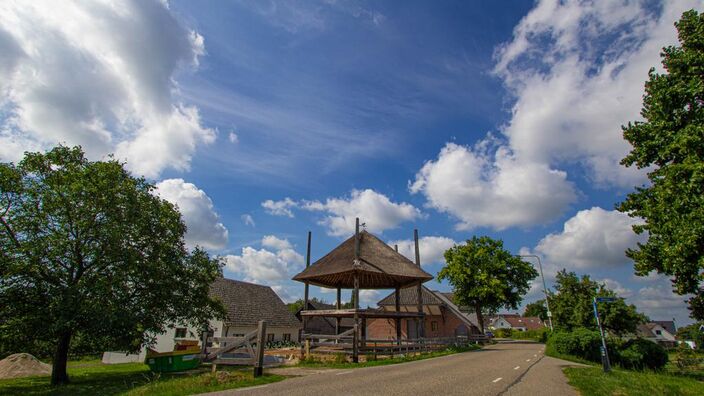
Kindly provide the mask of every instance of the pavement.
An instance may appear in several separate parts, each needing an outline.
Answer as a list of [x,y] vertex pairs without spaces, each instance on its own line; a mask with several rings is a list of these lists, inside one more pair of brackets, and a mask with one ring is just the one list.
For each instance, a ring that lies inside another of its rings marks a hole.
[[539,393],[551,395],[577,395],[562,372],[562,368],[568,366],[579,366],[579,364],[544,356],[544,345],[530,342],[492,344],[482,350],[399,364],[344,370],[307,370],[299,368],[277,369],[277,374],[298,376],[282,381],[261,386],[210,393],[207,395],[284,395],[288,396],[337,395],[408,395],[412,394],[427,395],[534,395]]

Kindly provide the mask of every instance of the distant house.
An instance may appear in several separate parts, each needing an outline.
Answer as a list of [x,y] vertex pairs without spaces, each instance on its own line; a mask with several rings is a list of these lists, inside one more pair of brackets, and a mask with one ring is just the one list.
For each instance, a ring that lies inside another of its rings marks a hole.
[[517,314],[500,314],[489,319],[489,328],[494,330],[499,329],[511,329],[517,331],[537,330],[545,327],[543,321],[538,317],[524,317]]
[[674,321],[653,321],[643,324],[637,326],[637,336],[665,345],[663,346],[675,346],[677,341],[676,338],[676,329]]
[[[462,312],[458,306],[452,301],[452,293],[444,293],[431,290],[424,286],[421,289],[423,309],[426,315],[424,319],[424,337],[448,337],[473,334],[480,334],[475,315]],[[368,321],[366,330],[367,338],[374,339],[396,339],[396,325],[394,319],[374,319]],[[417,287],[412,287],[400,289],[400,312],[417,312]],[[402,338],[412,339],[417,337],[414,319],[401,319],[401,326]],[[395,311],[395,292],[380,300],[377,304],[380,310],[389,311]]]
[[[331,335],[335,334],[336,323],[335,318],[315,316],[307,319],[305,327],[303,330],[305,334],[314,334]],[[305,310],[328,310],[335,309],[335,306],[331,304],[327,304],[316,301],[310,300],[308,306]],[[342,318],[340,321],[340,325],[339,332],[343,332],[352,328],[354,324],[354,318]],[[303,321],[300,312],[305,309],[301,308],[295,314],[298,320]]]
[[[219,278],[211,285],[210,292],[211,296],[220,300],[226,309],[226,320],[211,320],[209,326],[212,335],[218,337],[237,337],[242,336],[256,329],[259,320],[267,320],[267,341],[299,341],[299,335],[302,327],[301,323],[289,310],[284,303],[270,287],[224,278]],[[152,349],[161,352],[172,351],[177,343],[197,343],[202,329],[175,325],[162,334],[156,335],[156,342]],[[145,352],[138,355],[126,355],[120,352],[106,352],[103,357],[104,363],[118,363],[126,361],[143,361]]]

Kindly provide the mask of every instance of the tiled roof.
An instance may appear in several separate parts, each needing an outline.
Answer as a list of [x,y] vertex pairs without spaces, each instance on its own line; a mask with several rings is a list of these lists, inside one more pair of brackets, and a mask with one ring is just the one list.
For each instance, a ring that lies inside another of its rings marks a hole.
[[211,286],[210,295],[221,300],[227,312],[226,323],[233,326],[256,326],[259,320],[266,320],[269,327],[300,327],[301,323],[290,311],[274,291],[268,286],[259,285],[225,278],[218,278]]
[[651,323],[655,323],[659,325],[669,332],[670,334],[675,335],[676,333],[676,329],[674,321],[654,321]]
[[[336,305],[323,303],[317,301],[309,300],[309,309],[311,308],[314,310],[329,310],[336,309],[335,306]],[[341,318],[340,323],[341,327],[354,327],[354,318]],[[322,317],[327,321],[334,327],[335,320],[326,317]]]
[[[400,289],[400,305],[405,305],[416,306],[418,301],[417,286],[413,286]],[[441,305],[442,301],[437,297],[427,288],[423,285],[422,290],[422,299],[423,305]],[[390,294],[378,302],[377,305],[382,306],[395,306],[395,291]]]
[[501,315],[511,326],[513,328],[520,327],[524,327],[528,330],[536,330],[544,327],[543,323],[539,317],[525,317],[507,316]]

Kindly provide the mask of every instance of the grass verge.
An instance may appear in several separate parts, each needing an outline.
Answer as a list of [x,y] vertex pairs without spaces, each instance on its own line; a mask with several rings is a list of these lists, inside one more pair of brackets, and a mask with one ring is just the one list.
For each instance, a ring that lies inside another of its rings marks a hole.
[[620,395],[627,396],[678,395],[689,396],[700,395],[704,394],[704,383],[694,379],[646,371],[641,372],[618,369],[614,369],[609,373],[604,373],[601,368],[594,367],[586,368],[565,368],[564,371],[571,385],[578,389],[581,395],[586,396]]
[[402,357],[386,358],[384,359],[370,360],[363,362],[355,363],[339,361],[323,361],[315,359],[307,359],[302,361],[297,365],[300,367],[329,368],[346,369],[368,367],[378,366],[402,363],[432,358],[481,349],[478,345],[471,345],[462,347],[451,347],[444,350],[414,355],[409,355]]
[[174,396],[260,385],[282,380],[286,377],[276,375],[265,375],[255,379],[250,369],[226,369],[211,375],[209,368],[178,374],[159,374],[151,373],[146,365],[139,363],[105,365],[97,361],[69,362],[70,384],[59,387],[52,387],[47,376],[0,380],[0,394],[6,395],[147,395]]

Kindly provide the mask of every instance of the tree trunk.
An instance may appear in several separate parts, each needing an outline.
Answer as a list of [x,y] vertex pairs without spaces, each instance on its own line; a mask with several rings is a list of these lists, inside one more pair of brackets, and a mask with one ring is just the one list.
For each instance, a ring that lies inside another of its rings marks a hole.
[[66,331],[60,335],[58,340],[53,360],[51,380],[51,385],[60,385],[69,383],[69,378],[67,372],[67,363],[69,347],[72,334],[70,331]]
[[484,334],[484,325],[483,316],[481,310],[481,304],[479,303],[475,303],[475,309],[479,326],[480,326],[480,330],[481,334]]

